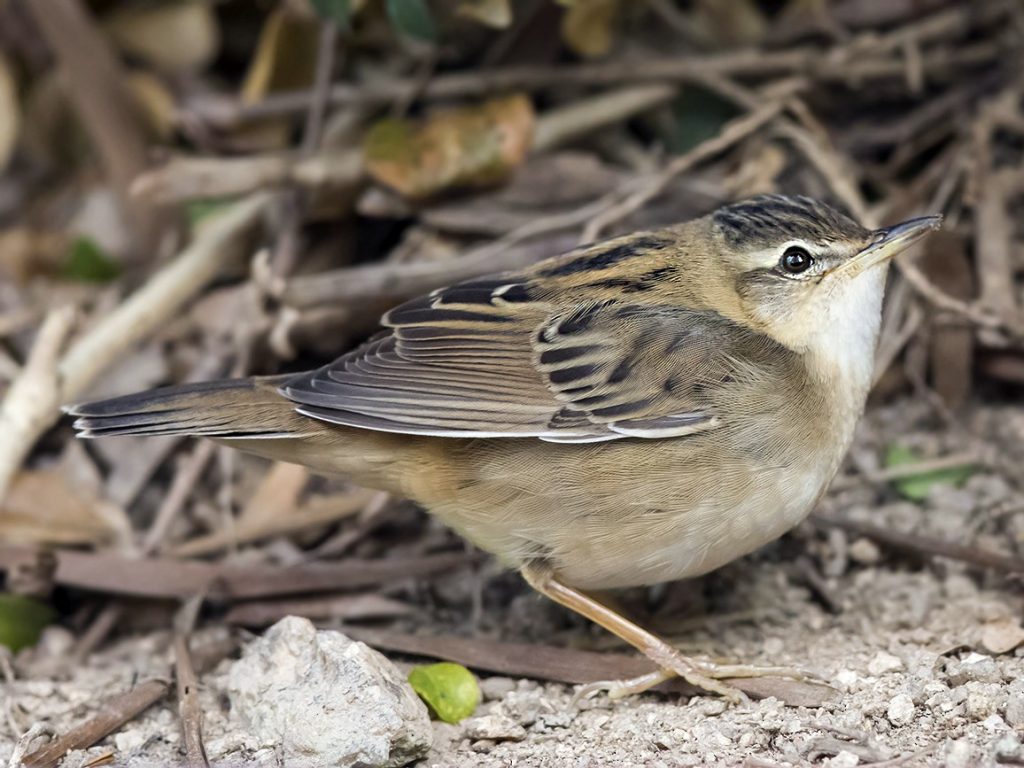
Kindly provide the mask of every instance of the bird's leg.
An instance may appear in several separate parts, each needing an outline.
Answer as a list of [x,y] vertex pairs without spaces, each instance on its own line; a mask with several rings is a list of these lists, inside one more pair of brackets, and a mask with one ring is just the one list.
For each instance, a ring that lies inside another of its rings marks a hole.
[[742,702],[746,696],[739,690],[720,679],[777,675],[803,677],[800,673],[784,668],[741,665],[717,665],[697,661],[684,655],[665,641],[583,592],[564,584],[558,580],[551,568],[541,563],[530,563],[522,568],[523,577],[533,588],[550,599],[578,613],[614,634],[640,651],[658,665],[659,669],[633,679],[595,683],[585,687],[581,695],[597,690],[608,690],[611,697],[616,698],[642,692],[677,676],[696,687],[721,695],[734,703]]

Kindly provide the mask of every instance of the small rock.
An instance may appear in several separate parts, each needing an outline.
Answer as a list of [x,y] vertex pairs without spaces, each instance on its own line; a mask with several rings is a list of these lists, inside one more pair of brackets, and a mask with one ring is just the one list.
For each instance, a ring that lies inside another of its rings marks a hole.
[[965,712],[967,716],[973,720],[983,720],[990,716],[995,712],[996,706],[996,702],[987,692],[981,691],[969,691],[965,703]]
[[485,701],[490,701],[503,699],[507,695],[516,690],[516,683],[513,679],[506,677],[497,676],[485,678],[479,681],[479,686],[482,696]]
[[877,563],[881,557],[880,549],[871,540],[864,538],[857,538],[849,548],[849,557],[859,564],[869,565]]
[[859,677],[856,672],[845,668],[840,670],[836,675],[836,682],[844,689],[848,691],[852,689],[859,681]]
[[945,751],[945,759],[942,764],[947,768],[972,768],[979,763],[975,758],[975,751],[973,746],[967,739],[959,739],[948,744]]
[[877,677],[884,675],[891,672],[901,671],[905,668],[902,660],[892,654],[881,651],[868,663],[868,671],[872,676]]
[[959,686],[971,681],[996,683],[1002,681],[1002,676],[997,664],[992,658],[976,653],[971,653],[963,660],[949,659],[946,664],[946,674],[952,685]]
[[887,718],[893,725],[900,726],[906,725],[913,721],[915,713],[915,707],[912,698],[907,694],[898,694],[891,700],[887,709]]
[[823,764],[829,768],[853,768],[860,764],[860,759],[855,753],[843,750],[832,757],[825,760]]
[[114,735],[114,744],[116,749],[121,755],[125,755],[134,751],[142,747],[147,742],[147,735],[140,729],[132,729],[119,732]]
[[1008,698],[1005,708],[1004,716],[1007,723],[1014,729],[1024,728],[1024,693],[1011,693]]
[[475,741],[481,740],[500,741],[519,741],[526,737],[526,730],[512,719],[501,715],[485,715],[468,720],[464,723],[465,737]]
[[378,652],[335,631],[318,631],[308,619],[287,616],[269,629],[263,637],[250,644],[228,673],[228,692],[233,714],[264,744],[276,744],[288,763],[328,766],[370,766],[389,768],[400,766],[425,755],[431,746],[433,733],[427,710],[397,669]]

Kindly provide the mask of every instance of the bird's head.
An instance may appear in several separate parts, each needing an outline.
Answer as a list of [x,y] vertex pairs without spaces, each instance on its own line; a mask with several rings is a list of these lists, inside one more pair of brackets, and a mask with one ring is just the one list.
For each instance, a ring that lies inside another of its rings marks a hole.
[[941,216],[926,216],[877,230],[867,229],[829,205],[807,197],[764,195],[719,208],[707,218],[719,257],[718,262],[726,274],[723,282],[734,289],[742,321],[798,352],[814,351],[819,347],[845,344],[848,339],[872,346],[877,333],[887,265],[892,258],[941,224]]

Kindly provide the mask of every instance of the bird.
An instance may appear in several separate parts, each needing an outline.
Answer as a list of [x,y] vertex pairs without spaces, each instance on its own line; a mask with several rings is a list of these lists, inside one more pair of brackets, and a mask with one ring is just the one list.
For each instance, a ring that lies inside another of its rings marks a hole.
[[382,316],[382,332],[327,365],[304,373],[216,381],[163,388],[67,407],[81,438],[127,435],[187,435],[203,437],[273,460],[296,463],[411,499],[469,541],[518,571],[535,590],[614,633],[654,661],[655,673],[609,685],[614,695],[637,693],[675,676],[734,701],[743,696],[724,679],[759,674],[772,668],[717,664],[685,654],[597,598],[593,592],[698,577],[779,537],[807,517],[840,467],[869,394],[889,261],[942,223],[940,215],[925,216],[880,229],[866,228],[833,205],[805,196],[770,194],[740,200],[678,225],[606,239],[523,268],[459,282],[398,305]]

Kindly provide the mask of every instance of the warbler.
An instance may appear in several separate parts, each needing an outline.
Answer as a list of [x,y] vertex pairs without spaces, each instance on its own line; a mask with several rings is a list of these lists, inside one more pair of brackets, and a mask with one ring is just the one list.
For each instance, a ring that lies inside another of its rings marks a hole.
[[592,597],[586,591],[645,585],[704,574],[778,537],[807,516],[839,468],[868,395],[889,260],[942,222],[933,215],[872,231],[822,201],[769,194],[734,203],[687,223],[587,245],[524,269],[463,282],[404,303],[382,316],[385,332],[318,370],[296,375],[236,379],[159,389],[70,407],[79,435],[200,435],[263,457],[300,464],[413,499],[464,537],[520,572],[535,589],[622,637],[657,663],[659,672],[619,684],[616,693],[636,692],[676,675],[702,688],[736,699],[737,691],[720,679],[758,673],[757,668],[719,666],[689,657]]

